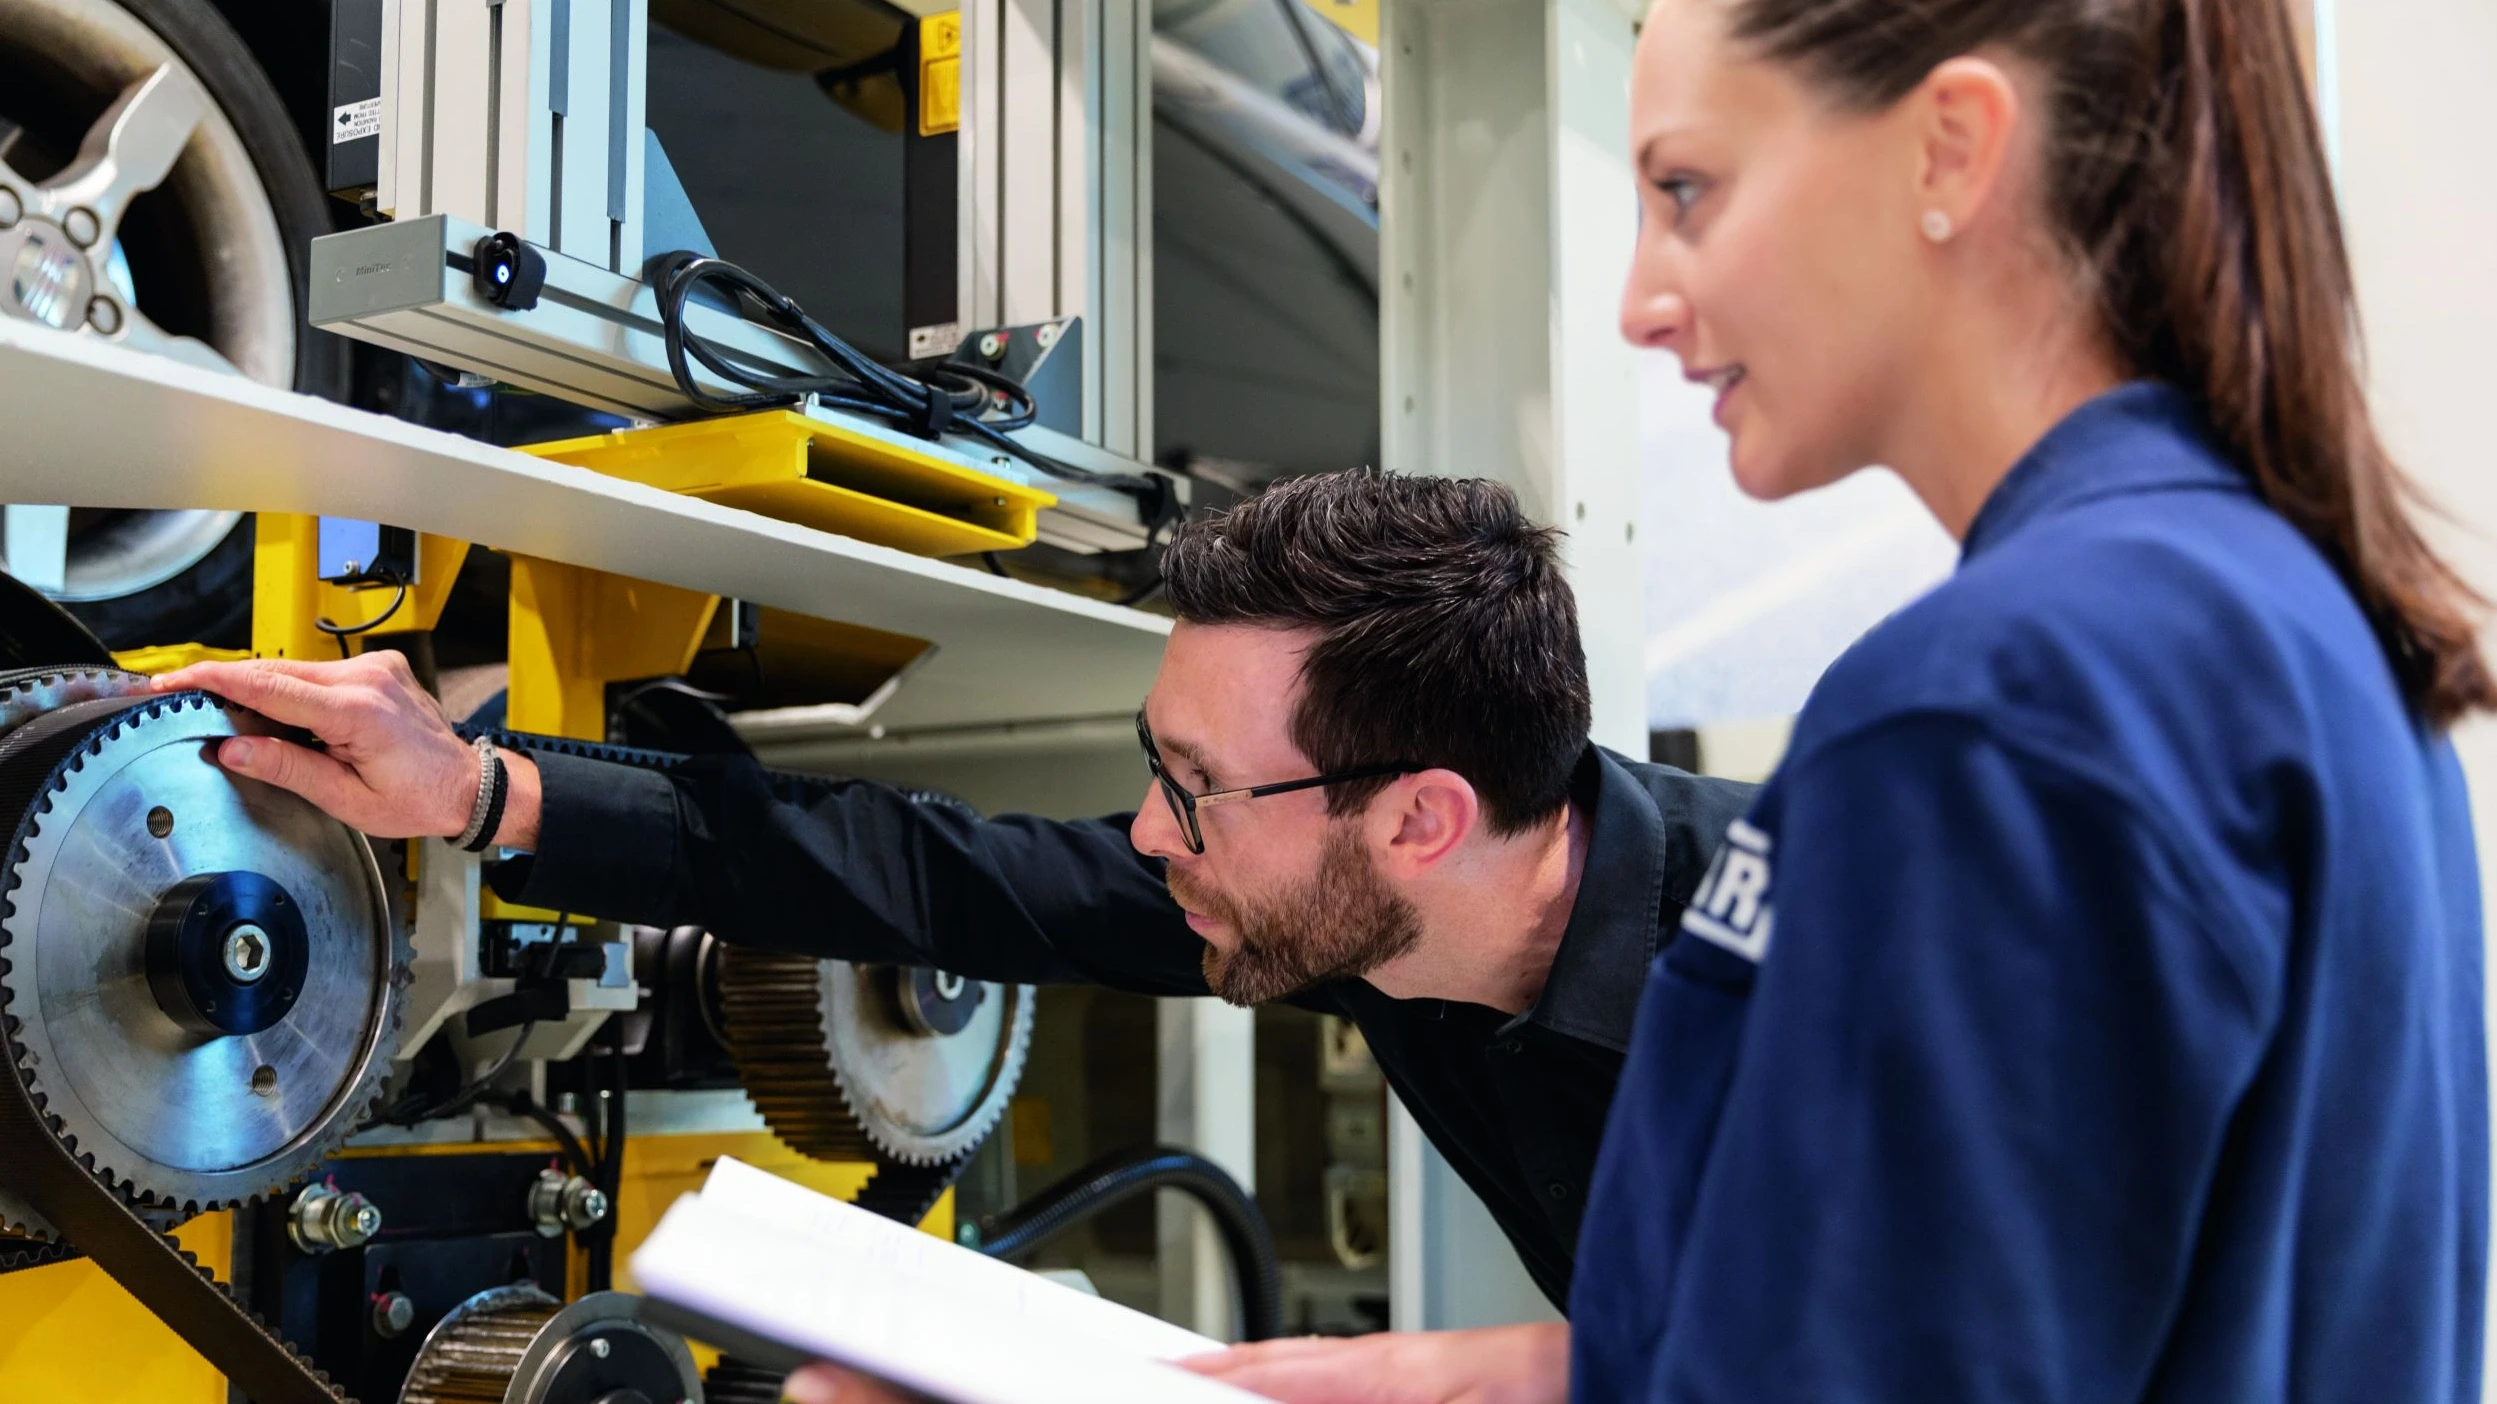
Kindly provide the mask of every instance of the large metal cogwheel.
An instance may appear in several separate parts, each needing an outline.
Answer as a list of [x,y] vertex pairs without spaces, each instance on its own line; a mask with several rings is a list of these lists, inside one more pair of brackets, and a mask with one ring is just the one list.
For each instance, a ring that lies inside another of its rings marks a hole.
[[[365,838],[288,793],[223,771],[209,756],[217,739],[272,729],[255,715],[195,692],[134,699],[144,680],[94,669],[77,673],[0,676],[0,831],[10,835],[0,874],[0,1021],[7,1031],[7,1072],[22,1082],[54,1135],[97,1176],[135,1203],[175,1218],[281,1193],[350,1135],[379,1097],[397,1041],[409,951],[389,912],[381,877]],[[51,1229],[0,1186],[0,1231],[47,1237]]]
[[635,1296],[597,1292],[567,1306],[535,1286],[520,1285],[481,1292],[449,1313],[424,1340],[400,1397],[401,1404],[667,1404],[705,1404],[704,1386],[683,1338],[637,1320]]
[[887,1161],[916,1166],[940,1165],[972,1150],[996,1126],[1021,1075],[1033,1021],[1033,987],[971,981],[929,970],[809,958],[727,946],[717,968],[719,1008],[742,1084],[776,1135],[802,1153],[821,1159]]

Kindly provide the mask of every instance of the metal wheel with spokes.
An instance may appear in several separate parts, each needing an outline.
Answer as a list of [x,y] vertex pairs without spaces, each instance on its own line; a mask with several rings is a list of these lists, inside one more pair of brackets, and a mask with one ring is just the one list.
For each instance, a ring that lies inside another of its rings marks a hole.
[[[339,397],[348,383],[343,347],[305,329],[301,313],[306,246],[329,227],[329,211],[301,139],[262,68],[208,0],[0,0],[0,314],[271,384]],[[3,548],[11,571],[68,605],[115,648],[156,642],[229,641],[248,623],[250,530],[241,513],[112,511],[12,505]]]

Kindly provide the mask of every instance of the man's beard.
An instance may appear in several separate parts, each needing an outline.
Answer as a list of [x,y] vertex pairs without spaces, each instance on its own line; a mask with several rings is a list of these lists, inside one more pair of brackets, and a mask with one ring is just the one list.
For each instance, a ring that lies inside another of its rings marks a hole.
[[1208,945],[1202,957],[1204,975],[1212,993],[1231,1005],[1248,1006],[1282,999],[1327,982],[1361,977],[1412,949],[1421,936],[1419,916],[1410,901],[1390,891],[1376,873],[1354,824],[1331,822],[1315,876],[1289,889],[1257,901],[1196,888],[1175,868],[1168,879],[1174,898],[1190,909],[1216,919],[1231,929],[1236,946],[1228,952]]

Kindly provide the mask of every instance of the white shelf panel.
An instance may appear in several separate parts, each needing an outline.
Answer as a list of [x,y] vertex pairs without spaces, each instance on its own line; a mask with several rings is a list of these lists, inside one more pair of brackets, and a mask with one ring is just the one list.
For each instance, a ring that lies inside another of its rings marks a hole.
[[376,520],[515,551],[933,640],[939,648],[873,719],[894,729],[1123,715],[1134,709],[1151,683],[1168,620],[677,495],[16,321],[0,318],[0,501],[106,508],[204,508],[316,514]]

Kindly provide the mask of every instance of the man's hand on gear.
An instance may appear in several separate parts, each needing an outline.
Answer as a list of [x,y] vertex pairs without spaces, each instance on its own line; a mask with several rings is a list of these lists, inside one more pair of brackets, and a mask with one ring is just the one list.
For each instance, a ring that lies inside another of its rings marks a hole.
[[[157,692],[203,689],[318,737],[321,749],[273,737],[238,737],[222,742],[215,759],[230,771],[292,791],[359,832],[382,838],[453,837],[466,828],[477,794],[479,767],[475,751],[453,731],[436,700],[417,683],[402,654],[377,651],[337,663],[272,660],[200,663],[153,679]],[[533,848],[537,829],[537,772],[527,757],[504,752],[510,791],[498,837],[505,846]]]
[[1569,1336],[1566,1324],[1546,1323],[1462,1331],[1387,1333],[1347,1338],[1295,1338],[1246,1345],[1180,1362],[1186,1369],[1287,1404],[1564,1404],[1568,1397]]

